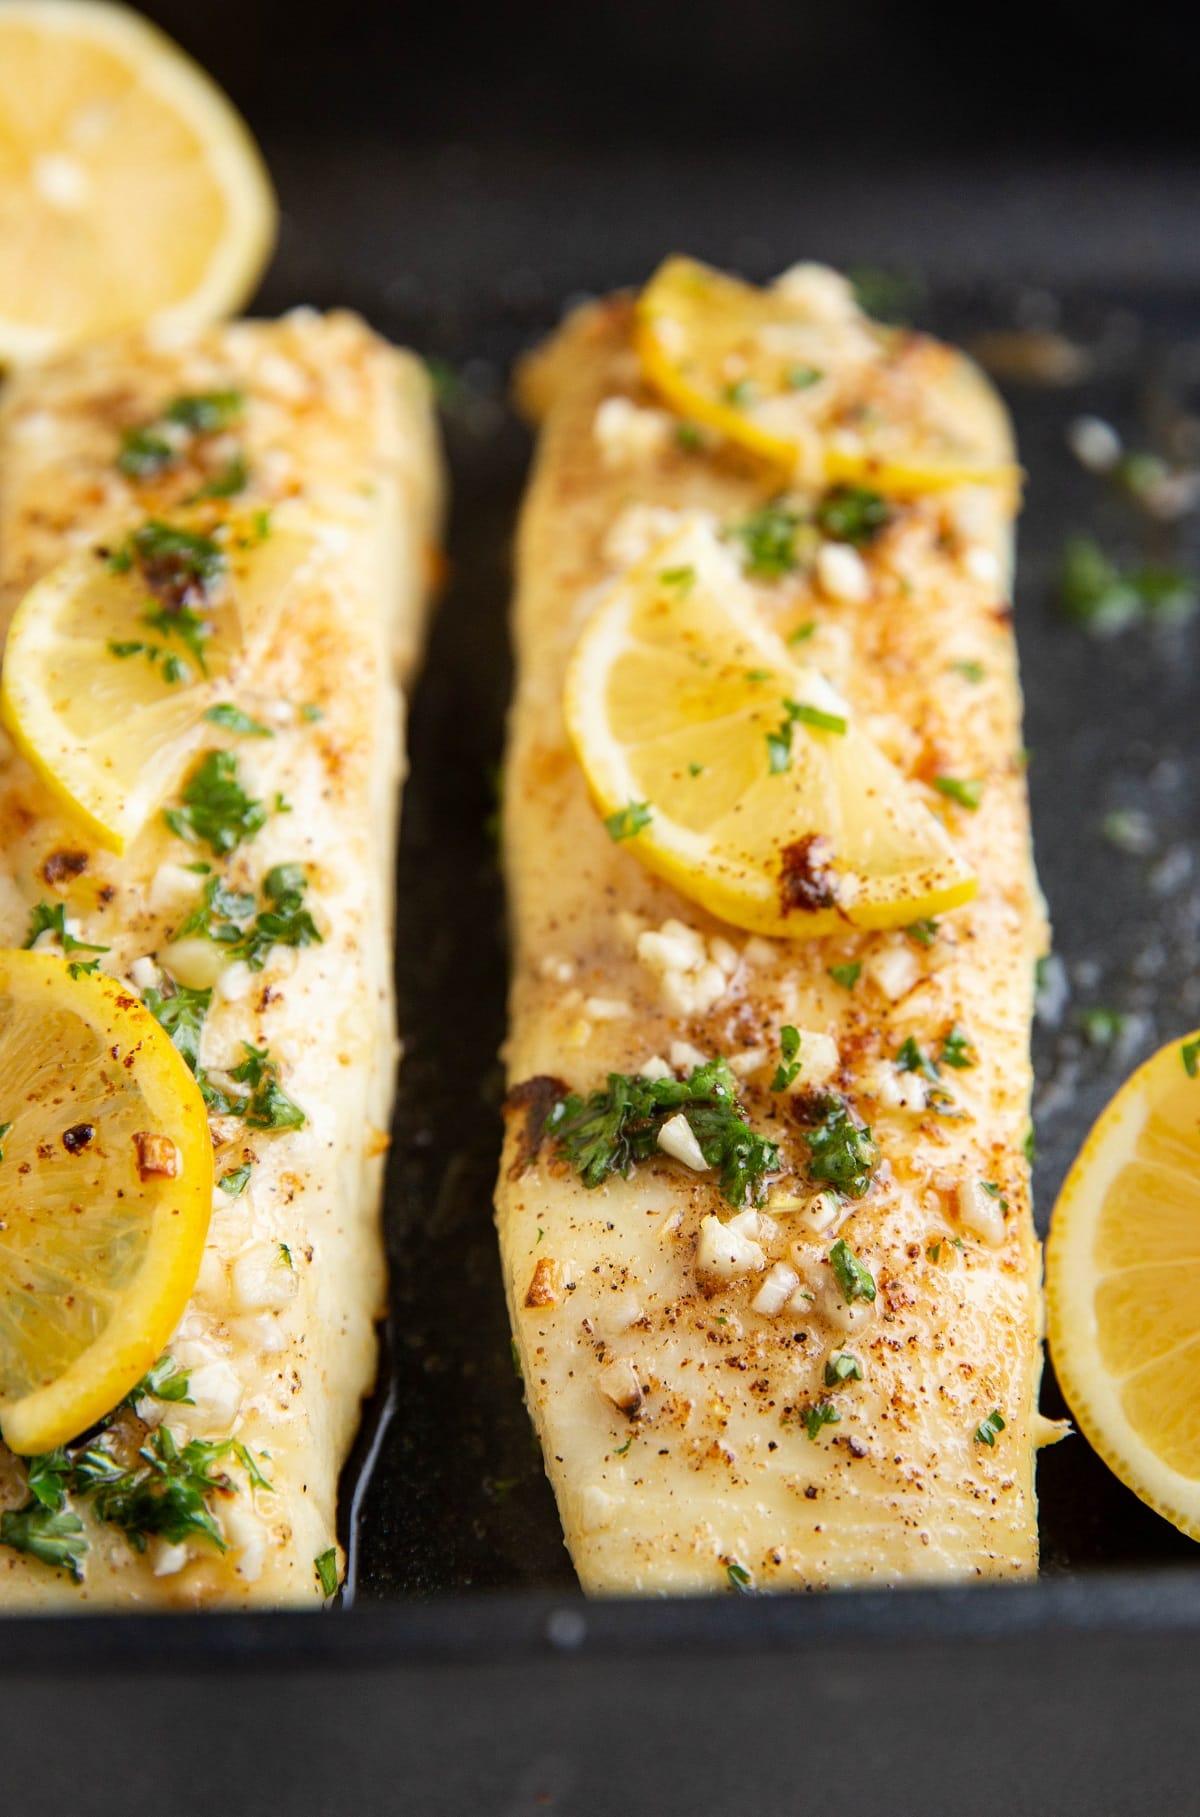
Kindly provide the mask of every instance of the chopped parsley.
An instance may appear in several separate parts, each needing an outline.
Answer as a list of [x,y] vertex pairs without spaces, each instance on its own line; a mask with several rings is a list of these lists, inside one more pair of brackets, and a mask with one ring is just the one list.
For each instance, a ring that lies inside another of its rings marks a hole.
[[150,519],[130,534],[109,557],[109,565],[115,572],[128,572],[136,562],[151,592],[175,615],[183,608],[207,603],[227,570],[226,554],[214,538],[173,526],[157,519]]
[[807,704],[784,699],[784,718],[775,730],[766,734],[769,770],[773,774],[782,773],[791,766],[793,728],[796,723],[802,723],[816,730],[839,735],[846,735],[848,721],[843,716],[827,712]]
[[301,719],[307,723],[318,723],[324,718],[324,711],[317,703],[307,702],[302,704],[299,710]]
[[173,1044],[195,1076],[200,1074],[199,1051],[202,1028],[211,1003],[212,989],[194,990],[172,979],[172,991],[168,995],[151,988],[144,993],[145,1005],[171,1038]]
[[267,1130],[300,1129],[307,1121],[305,1113],[282,1089],[278,1081],[278,1070],[267,1050],[243,1041],[245,1057],[237,1067],[230,1069],[230,1079],[249,1088],[249,1098],[235,1108],[249,1127]]
[[1125,1030],[1128,1020],[1127,1016],[1122,1012],[1102,1007],[1094,1007],[1079,1013],[1078,1023],[1088,1042],[1093,1046],[1104,1047],[1113,1045]]
[[800,625],[787,635],[787,643],[793,646],[798,645],[809,640],[817,630],[817,624],[815,620],[809,620]]
[[[107,646],[109,654],[121,660],[142,654],[152,666],[161,666],[162,679],[170,685],[178,685],[191,681],[191,669],[184,659],[160,645],[140,640],[110,640]],[[178,627],[181,636],[187,637],[195,633],[195,624]],[[169,628],[169,634],[174,633],[177,628],[173,623]],[[188,619],[194,619],[195,615],[188,613]],[[203,655],[199,661],[203,668]],[[155,612],[154,617],[156,621],[159,615]],[[196,624],[204,622],[196,619]]]
[[953,662],[949,665],[950,669],[972,684],[978,685],[985,679],[986,671],[982,663],[972,658]]
[[868,1192],[881,1156],[869,1128],[856,1122],[845,1100],[833,1092],[814,1097],[809,1107],[810,1122],[802,1133],[809,1149],[807,1172],[811,1183],[828,1186],[850,1198],[860,1199]]
[[876,1284],[874,1278],[843,1238],[838,1238],[830,1249],[829,1262],[846,1304],[851,1305],[858,1299],[871,1304],[876,1300]]
[[544,1127],[562,1155],[576,1168],[585,1187],[598,1188],[614,1173],[627,1177],[636,1164],[658,1154],[658,1134],[664,1123],[678,1112],[685,1116],[709,1167],[719,1170],[722,1194],[735,1208],[761,1200],[765,1176],[779,1169],[777,1145],[752,1131],[737,1100],[737,1079],[726,1061],[719,1057],[695,1068],[686,1080],[648,1078],[609,1073],[607,1087],[584,1098],[574,1092],[555,1103]]
[[972,1042],[965,1030],[959,1024],[954,1024],[943,1038],[939,1059],[941,1064],[956,1070],[962,1070],[974,1067],[977,1063]]
[[619,842],[637,835],[649,824],[653,816],[653,810],[648,802],[630,801],[625,807],[606,817],[603,824],[613,842]]
[[188,1372],[181,1369],[173,1357],[165,1353],[126,1397],[122,1405],[133,1405],[140,1399],[149,1397],[173,1404],[194,1405],[190,1392],[190,1380]]
[[5,1157],[3,1144],[11,1132],[14,1126],[13,1121],[6,1121],[0,1124],[0,1163]]
[[330,1547],[314,1558],[314,1570],[323,1595],[328,1598],[337,1593],[339,1577],[336,1547]]
[[938,775],[933,778],[933,787],[941,794],[964,808],[973,811],[981,805],[984,784],[980,779],[960,778],[945,775]]
[[238,1197],[247,1189],[253,1170],[253,1164],[248,1162],[235,1169],[230,1170],[219,1177],[217,1183],[221,1190],[231,1197]]
[[94,956],[90,960],[72,960],[67,967],[72,980],[99,970],[99,956],[111,951],[109,947],[80,941],[68,932],[66,925],[66,907],[62,902],[52,905],[44,901],[38,903],[32,910],[29,927],[24,945],[26,949],[33,948],[42,932],[49,932],[59,939],[64,955],[88,953]]
[[118,469],[128,477],[139,479],[154,477],[175,463],[178,455],[174,446],[150,425],[122,430],[117,463]]
[[863,1381],[863,1371],[859,1359],[850,1352],[842,1352],[832,1356],[826,1361],[824,1369],[824,1382],[827,1387],[834,1387],[849,1380]]
[[1028,1165],[1032,1167],[1036,1159],[1036,1148],[1034,1127],[1031,1122],[1027,1129],[1022,1145],[1022,1152]]
[[874,540],[889,523],[892,513],[884,497],[873,489],[850,485],[839,485],[829,490],[817,505],[816,521],[823,534],[830,538],[862,548]]
[[244,454],[239,450],[208,480],[189,496],[187,503],[196,503],[209,499],[222,499],[235,496],[245,490],[249,482],[249,470]]
[[723,401],[740,411],[748,408],[755,402],[756,389],[752,381],[747,378],[743,378],[726,386],[722,394]]
[[224,702],[211,707],[204,714],[204,720],[244,736],[271,738],[275,735],[272,729],[255,720],[232,702]]
[[243,959],[254,972],[263,969],[270,950],[277,945],[300,947],[322,943],[322,937],[304,903],[307,880],[302,865],[284,864],[272,867],[262,882],[263,906],[257,908],[254,896],[229,889],[219,877],[209,877],[204,884],[199,905],[172,936],[176,939],[197,934],[227,948],[230,961]]
[[742,1594],[750,1594],[752,1590],[752,1579],[750,1573],[742,1566],[734,1561],[726,1565],[726,1573],[730,1586]]
[[931,947],[940,932],[937,920],[933,918],[923,918],[905,927],[904,931],[910,939],[920,946],[926,948]]
[[211,434],[220,432],[234,426],[241,418],[245,405],[244,394],[235,388],[222,391],[180,395],[170,402],[163,413],[163,419],[196,434]]
[[675,438],[677,446],[684,452],[691,453],[699,451],[703,446],[703,438],[699,429],[691,423],[686,421],[680,421],[675,428]]
[[689,564],[659,572],[658,578],[661,584],[675,591],[682,597],[686,596],[695,584],[696,574],[694,567]]
[[633,1443],[634,1434],[632,1432],[626,1439],[623,1445],[615,1448],[613,1455],[618,1456],[623,1456],[627,1454]]
[[1177,622],[1189,617],[1200,603],[1200,593],[1193,578],[1177,569],[1162,567],[1119,568],[1093,539],[1079,537],[1068,542],[1064,551],[1058,590],[1058,606],[1064,617],[1099,635],[1114,634],[1134,624],[1153,619]]
[[772,502],[753,513],[734,528],[733,533],[742,543],[746,552],[746,568],[750,575],[766,579],[775,579],[797,568],[796,533],[802,522],[800,515],[777,502]]
[[793,1026],[784,1024],[780,1032],[780,1043],[781,1061],[777,1068],[770,1087],[771,1092],[781,1092],[787,1090],[794,1081],[800,1069],[799,1053],[801,1042],[799,1031]]
[[244,840],[251,839],[265,825],[268,815],[263,803],[250,797],[240,786],[237,757],[229,751],[212,750],[202,758],[184,786],[181,807],[164,809],[164,820],[173,833],[191,843],[203,840],[216,855],[223,856],[231,852]]
[[838,985],[849,991],[854,990],[862,971],[862,962],[858,961],[844,963],[827,967],[828,974]]
[[940,1077],[939,1069],[936,1063],[921,1050],[914,1038],[910,1036],[902,1043],[895,1056],[895,1064],[902,1071],[919,1074],[933,1083],[937,1083]]
[[835,1406],[831,1402],[821,1401],[808,1408],[805,1420],[806,1430],[809,1440],[815,1442],[825,1425],[840,1423],[841,1417]]
[[786,383],[791,390],[802,390],[807,389],[820,382],[825,376],[822,370],[808,364],[799,364],[790,368],[786,375]]
[[18,1511],[9,1510],[0,1515],[0,1543],[27,1554],[53,1567],[67,1570],[76,1584],[83,1581],[82,1559],[87,1550],[87,1543],[83,1537],[83,1524],[78,1515],[65,1507],[52,1508],[35,1499]]
[[999,1410],[993,1409],[980,1424],[973,1434],[974,1442],[994,1448],[997,1434],[1006,1429],[1006,1422]]
[[1200,1037],[1182,1044],[1180,1052],[1183,1066],[1188,1077],[1195,1079],[1200,1071]]

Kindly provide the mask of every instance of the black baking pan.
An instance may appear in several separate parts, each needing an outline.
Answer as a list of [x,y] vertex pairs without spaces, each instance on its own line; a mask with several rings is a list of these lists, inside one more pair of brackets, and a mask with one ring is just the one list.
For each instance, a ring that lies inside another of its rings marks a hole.
[[[1200,620],[1095,639],[1055,612],[1056,572],[1068,533],[1095,534],[1112,552],[1200,568],[1194,522],[1158,523],[1080,466],[1065,442],[1073,418],[1097,412],[1137,447],[1186,454],[1200,400],[1200,237],[1193,232],[1194,165],[1162,147],[1150,161],[1065,150],[911,162],[878,145],[832,163],[803,143],[571,145],[540,139],[401,144],[382,128],[377,97],[372,135],[267,141],[284,202],[283,242],[258,307],[347,304],[436,361],[453,482],[449,575],[414,704],[399,874],[398,988],[405,1047],[386,1203],[393,1294],[381,1380],[343,1490],[351,1569],[343,1609],[329,1615],[15,1620],[0,1629],[0,1810],[90,1813],[403,1813],[472,1817],[551,1810],[591,1817],[800,1813],[835,1798],[855,1813],[1124,1813],[1198,1810],[1193,1741],[1200,1676],[1200,1573],[1192,1544],[1144,1508],[1075,1436],[1041,1457],[1043,1576],[1035,1586],[593,1605],[579,1597],[513,1371],[489,1204],[498,1151],[506,959],[493,813],[509,675],[506,624],[512,533],[531,443],[507,404],[508,368],[574,297],[641,280],[666,250],[686,250],[761,278],[800,256],[862,267],[884,305],[968,345],[991,335],[1028,475],[1016,601],[1037,858],[1054,921],[1059,1000],[1036,1030],[1037,1199],[1043,1228],[1058,1185],[1092,1118],[1129,1070],[1159,1042],[1200,1022],[1197,715]],[[1079,1018],[1100,1007],[1124,1017],[1115,1041],[1090,1041]],[[1115,847],[1103,827],[1114,810],[1138,814],[1137,850]],[[1064,1411],[1049,1375],[1042,1404]]]

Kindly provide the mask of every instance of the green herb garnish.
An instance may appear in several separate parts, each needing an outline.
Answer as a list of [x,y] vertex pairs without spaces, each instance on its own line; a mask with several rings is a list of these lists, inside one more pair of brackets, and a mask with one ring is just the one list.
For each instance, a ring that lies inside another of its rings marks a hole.
[[661,584],[675,591],[682,597],[686,596],[695,584],[696,572],[691,564],[661,571],[657,577]]
[[830,538],[862,548],[874,540],[890,522],[892,513],[888,503],[880,493],[872,489],[850,485],[839,485],[827,492],[816,507],[816,521],[823,534]]
[[1178,568],[1148,567],[1121,570],[1091,538],[1074,538],[1065,546],[1057,599],[1063,616],[1100,635],[1111,634],[1148,619],[1178,622],[1192,615],[1200,599],[1195,580]]
[[1078,1023],[1088,1042],[1094,1046],[1109,1046],[1117,1041],[1127,1026],[1128,1018],[1123,1012],[1101,1007],[1095,1007],[1079,1013]]
[[854,961],[843,964],[829,966],[827,970],[830,977],[840,986],[849,991],[854,990],[862,971],[862,962]]
[[986,672],[983,663],[973,659],[967,659],[953,662],[949,665],[951,670],[972,684],[980,684],[985,678]]
[[171,979],[172,989],[168,995],[151,988],[144,993],[145,1005],[164,1029],[194,1075],[199,1075],[199,1048],[202,1028],[211,1003],[212,989],[194,990]]
[[1188,1042],[1183,1043],[1181,1047],[1181,1057],[1183,1065],[1188,1077],[1194,1079],[1200,1071],[1200,1037]]
[[777,1068],[770,1087],[771,1092],[779,1092],[787,1090],[794,1081],[800,1069],[799,1054],[801,1039],[799,1032],[794,1026],[784,1025],[780,1032],[780,1043],[781,1061]]
[[993,1409],[975,1430],[973,1437],[975,1442],[994,1448],[997,1434],[1006,1429],[1006,1422],[999,1410]]
[[775,502],[761,508],[734,527],[733,533],[742,543],[746,552],[748,573],[759,578],[774,579],[794,570],[798,566],[795,545],[797,531],[802,521],[800,515]]
[[957,1070],[972,1068],[976,1063],[973,1045],[966,1031],[959,1024],[954,1024],[943,1038],[939,1057],[940,1063]]
[[923,918],[905,927],[904,931],[910,939],[920,946],[926,948],[931,947],[940,932],[937,920],[933,918]]
[[793,730],[795,723],[802,723],[816,730],[839,735],[845,735],[848,723],[843,716],[827,712],[807,704],[784,699],[784,719],[774,730],[766,734],[769,771],[773,774],[782,773],[790,767],[792,751]]
[[51,1508],[36,1499],[21,1510],[9,1510],[0,1515],[0,1543],[30,1555],[53,1567],[67,1570],[75,1583],[83,1582],[82,1560],[88,1548],[83,1535],[83,1524],[78,1515],[65,1507]]
[[743,1594],[750,1594],[752,1590],[752,1581],[750,1573],[742,1566],[734,1561],[726,1565],[726,1574],[731,1587]]
[[719,1171],[722,1194],[735,1208],[762,1199],[764,1177],[779,1167],[777,1145],[751,1131],[737,1100],[737,1079],[725,1060],[719,1057],[693,1070],[688,1080],[654,1079],[610,1073],[606,1087],[585,1098],[573,1093],[555,1103],[544,1125],[547,1134],[578,1172],[585,1187],[597,1188],[614,1173],[627,1177],[635,1165],[658,1153],[658,1133],[668,1118],[682,1111],[709,1166]]
[[876,1284],[873,1276],[842,1238],[838,1238],[832,1247],[829,1257],[830,1264],[846,1304],[852,1304],[858,1299],[872,1304],[876,1298]]
[[625,807],[606,817],[603,824],[613,842],[619,842],[637,835],[649,824],[653,816],[653,810],[648,802],[630,801]]
[[314,1558],[314,1568],[323,1596],[328,1598],[337,1593],[339,1577],[336,1547],[330,1547]]
[[241,735],[264,738],[273,738],[273,730],[254,719],[231,702],[224,702],[209,708],[204,715],[205,720]]
[[827,1401],[822,1401],[809,1408],[806,1415],[805,1422],[807,1435],[810,1441],[815,1441],[824,1427],[836,1423],[840,1423],[841,1417],[835,1406]]
[[245,1057],[237,1067],[230,1069],[230,1079],[250,1087],[250,1097],[238,1107],[238,1112],[249,1127],[267,1130],[300,1129],[307,1121],[304,1111],[283,1091],[278,1082],[278,1070],[267,1050],[243,1041]]
[[851,1353],[844,1352],[833,1355],[826,1361],[824,1369],[824,1382],[827,1387],[834,1387],[848,1380],[863,1380],[863,1371],[859,1359]]
[[62,903],[52,904],[42,901],[37,904],[32,911],[24,948],[32,948],[43,932],[49,932],[59,939],[64,955],[75,953],[89,953],[97,956],[87,961],[75,961],[67,967],[73,979],[98,970],[99,956],[111,951],[109,947],[80,941],[68,932],[66,925],[66,906]]
[[933,787],[944,796],[969,810],[977,810],[980,805],[983,794],[983,783],[980,779],[959,778],[943,775],[933,777]]
[[855,1121],[845,1100],[833,1092],[815,1096],[809,1107],[810,1122],[803,1132],[809,1151],[807,1171],[811,1183],[829,1186],[850,1198],[861,1199],[867,1192],[882,1157],[869,1128]]
[[252,838],[267,821],[267,811],[262,802],[251,798],[240,785],[236,755],[225,750],[212,750],[203,757],[183,787],[181,808],[163,810],[166,823],[177,836],[193,843],[204,841],[216,855],[227,855],[244,840]]
[[246,1189],[252,1176],[253,1164],[248,1162],[235,1169],[230,1170],[219,1177],[217,1184],[229,1197],[239,1197]]

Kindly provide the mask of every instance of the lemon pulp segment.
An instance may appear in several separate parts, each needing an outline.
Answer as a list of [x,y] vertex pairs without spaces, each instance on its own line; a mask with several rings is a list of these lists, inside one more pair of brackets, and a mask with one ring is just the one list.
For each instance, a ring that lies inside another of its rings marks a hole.
[[817,670],[795,664],[779,638],[763,623],[729,553],[704,521],[698,518],[660,545],[598,604],[573,653],[564,690],[567,727],[595,799],[606,818],[632,805],[641,824],[628,840],[635,856],[715,914],[736,925],[773,935],[813,935],[846,923],[863,928],[902,925],[968,901],[975,877],[917,791],[854,723],[852,711]]
[[152,1365],[168,1341],[195,1283],[211,1208],[213,1165],[206,1112],[197,1084],[167,1035],[131,992],[101,974],[72,975],[67,963],[44,953],[0,952],[0,1107],[5,1128],[0,1165],[0,1430],[11,1449],[30,1454],[63,1444],[108,1412]]
[[646,380],[674,410],[809,483],[867,483],[885,492],[916,494],[964,484],[1001,483],[1014,487],[1018,478],[1002,413],[985,381],[965,356],[931,338],[874,324],[855,307],[849,287],[832,273],[802,269],[761,290],[688,258],[672,257],[659,268],[638,299],[634,341]]

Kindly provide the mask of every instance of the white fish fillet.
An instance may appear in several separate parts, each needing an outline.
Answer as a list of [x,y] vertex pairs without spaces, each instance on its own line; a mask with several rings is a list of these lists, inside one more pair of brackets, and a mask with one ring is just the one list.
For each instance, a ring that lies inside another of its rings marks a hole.
[[[256,798],[287,803],[227,864],[231,884],[253,889],[271,865],[298,861],[309,868],[309,901],[324,944],[273,949],[261,973],[235,966],[218,981],[203,1036],[202,1063],[216,1070],[236,1062],[243,1040],[270,1047],[285,1089],[307,1112],[304,1129],[257,1134],[229,1118],[215,1124],[218,1174],[254,1157],[250,1186],[237,1198],[216,1190],[210,1237],[196,1291],[170,1350],[190,1376],[194,1405],[157,1408],[182,1438],[238,1439],[258,1461],[271,1490],[255,1489],[235,1462],[227,1466],[237,1491],[216,1510],[228,1550],[196,1540],[134,1552],[120,1532],[89,1520],[85,1583],[0,1546],[0,1609],[308,1602],[322,1595],[313,1561],[335,1544],[337,1482],[376,1370],[375,1328],[386,1292],[379,1209],[396,1055],[392,977],[394,835],[403,758],[403,696],[422,638],[442,482],[428,385],[420,362],[387,346],[351,315],[299,312],[276,323],[242,322],[188,337],[122,340],[77,351],[13,379],[0,408],[0,608],[5,626],[28,586],[75,548],[99,546],[147,516],[146,496],[115,468],[119,429],[151,420],[178,394],[238,389],[247,399],[239,432],[251,473],[245,504],[315,528],[320,551],[271,643],[233,698],[276,731],[273,739],[236,739],[214,728],[207,745],[236,747],[241,775]],[[82,938],[112,948],[103,967],[119,977],[159,950],[195,900],[200,880],[182,867],[194,856],[155,819],[122,859],[99,852],[5,741],[0,768],[0,944],[22,945],[34,902],[64,900]],[[20,1472],[0,1446],[0,1508],[20,1502]]]
[[[953,829],[981,879],[977,900],[944,919],[930,945],[903,933],[845,933],[817,942],[750,939],[685,900],[607,836],[566,738],[561,705],[564,666],[600,585],[645,553],[687,507],[732,523],[771,497],[780,481],[746,456],[680,445],[673,420],[644,388],[630,344],[631,306],[620,299],[581,310],[525,370],[525,399],[543,426],[520,531],[515,621],[518,679],[511,720],[504,828],[514,947],[508,1065],[513,1094],[496,1214],[517,1354],[574,1563],[589,1592],[646,1593],[1032,1575],[1037,1558],[1034,1470],[1041,1330],[1039,1268],[1026,1160],[1034,967],[1048,936],[1031,860],[1014,643],[1010,624],[1011,507],[998,491],[960,489],[907,504],[867,555],[868,597],[802,572],[758,590],[768,623],[815,623],[802,654],[835,681],[866,728],[907,775],[985,778],[980,811],[953,813]],[[720,1292],[698,1267],[701,1219],[732,1217],[713,1179],[663,1155],[589,1192],[548,1141],[528,1152],[556,1079],[583,1093],[656,1060],[683,1070],[719,1052],[741,1072],[749,1120],[798,1158],[795,1127],[768,1088],[786,1023],[872,1128],[885,1160],[873,1188],[839,1227],[879,1284],[873,1316],[836,1293],[827,1258],[838,1227],[817,1231],[784,1208],[741,1225],[743,1272]],[[977,1064],[942,1074],[956,1116],[935,1115],[925,1080],[894,1062],[908,1036],[932,1054],[955,1023],[968,1030]],[[981,421],[998,463],[1012,457],[1004,411],[981,386]],[[865,1378],[826,1386],[826,1361],[849,1349]],[[827,968],[859,962],[863,973],[851,992]],[[824,1402],[838,1417],[809,1435],[809,1412]],[[990,1445],[976,1435],[995,1410],[1006,1422]]]

